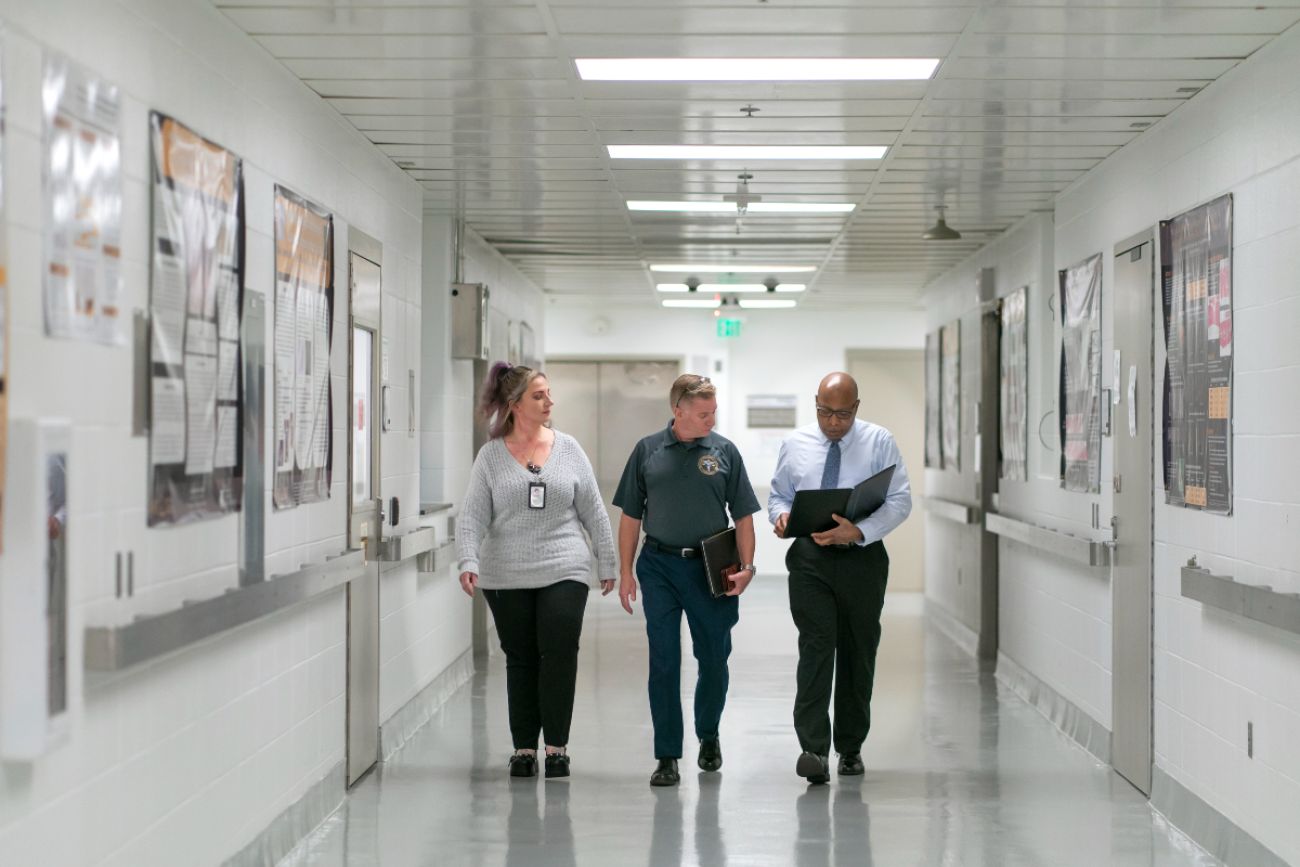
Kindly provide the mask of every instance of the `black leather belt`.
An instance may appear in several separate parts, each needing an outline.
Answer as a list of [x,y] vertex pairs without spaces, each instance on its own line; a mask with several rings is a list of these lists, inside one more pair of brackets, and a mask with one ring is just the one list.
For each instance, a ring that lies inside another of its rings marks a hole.
[[647,536],[645,540],[645,546],[662,553],[687,559],[701,557],[701,549],[698,547],[678,547],[665,545],[657,540]]

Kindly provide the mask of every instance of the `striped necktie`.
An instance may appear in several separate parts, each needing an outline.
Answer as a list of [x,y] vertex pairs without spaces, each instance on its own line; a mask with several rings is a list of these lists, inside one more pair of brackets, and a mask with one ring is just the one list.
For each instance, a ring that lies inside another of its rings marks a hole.
[[841,453],[839,441],[832,441],[829,446],[828,452],[822,476],[821,489],[831,489],[838,488],[841,462]]

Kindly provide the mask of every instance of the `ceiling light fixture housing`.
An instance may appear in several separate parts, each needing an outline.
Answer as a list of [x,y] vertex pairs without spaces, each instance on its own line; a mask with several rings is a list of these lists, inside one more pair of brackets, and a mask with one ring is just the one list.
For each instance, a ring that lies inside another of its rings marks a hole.
[[717,309],[721,304],[721,300],[717,298],[707,299],[693,299],[663,299],[661,303],[663,307],[669,308]]
[[[798,293],[806,290],[806,284],[796,283],[776,283],[774,291],[771,284],[765,283],[738,283],[734,284],[712,283],[699,283],[696,288],[702,293],[762,293],[773,291],[780,293]],[[681,293],[693,291],[688,283],[658,283],[655,288],[662,293]]]
[[[736,214],[737,206],[734,202],[636,200],[631,200],[626,203],[630,211]],[[809,213],[849,213],[857,206],[853,203],[791,202],[751,202],[746,205],[747,213],[782,213],[786,214]]]
[[754,273],[771,274],[794,273],[810,273],[816,271],[817,265],[793,265],[787,264],[765,265],[708,264],[670,263],[656,263],[649,266],[651,272],[690,273]]
[[749,162],[779,160],[827,160],[846,161],[883,159],[888,149],[885,145],[849,146],[828,146],[734,145],[606,145],[610,159],[665,159],[732,160]]
[[740,299],[738,303],[742,309],[785,309],[797,307],[797,302],[792,299]]
[[592,81],[846,81],[869,80],[926,80],[932,77],[939,63],[938,58],[580,58],[575,61],[581,79]]
[[937,207],[939,214],[936,224],[925,231],[921,236],[923,240],[956,240],[962,237],[961,233],[954,229],[948,226],[944,217],[945,207],[941,205]]

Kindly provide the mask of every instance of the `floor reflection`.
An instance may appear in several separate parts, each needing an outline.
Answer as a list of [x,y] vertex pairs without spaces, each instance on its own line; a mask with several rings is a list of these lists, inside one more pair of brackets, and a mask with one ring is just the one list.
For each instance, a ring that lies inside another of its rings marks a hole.
[[[725,765],[717,775],[696,770],[696,745],[688,742],[679,788],[653,789],[647,783],[654,764],[644,680],[646,668],[644,620],[624,614],[612,601],[593,597],[585,629],[572,741],[572,776],[566,780],[510,779],[506,764],[511,748],[506,716],[503,666],[498,655],[386,764],[355,788],[342,809],[284,863],[347,867],[451,865],[597,867],[736,865],[979,867],[1097,867],[1167,867],[1216,864],[1155,818],[1139,793],[1067,739],[938,632],[926,626],[917,604],[896,596],[888,603],[873,708],[873,729],[864,749],[867,775],[811,787],[793,773],[798,746],[790,724],[796,647],[783,580],[764,580],[747,591],[735,637],[730,694],[722,728]],[[685,659],[684,689],[694,684],[693,660]]]

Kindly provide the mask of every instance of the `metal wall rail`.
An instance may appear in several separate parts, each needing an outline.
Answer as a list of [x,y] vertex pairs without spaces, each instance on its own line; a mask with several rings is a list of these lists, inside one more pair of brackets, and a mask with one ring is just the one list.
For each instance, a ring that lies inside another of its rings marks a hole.
[[1228,576],[1216,575],[1196,563],[1193,557],[1181,570],[1181,595],[1218,609],[1290,632],[1300,634],[1300,594],[1278,592],[1267,586],[1243,584]]
[[936,516],[959,524],[968,525],[980,523],[983,512],[979,506],[972,506],[936,497],[925,496],[922,500],[924,509],[931,514]]
[[1088,539],[1058,530],[1039,526],[988,511],[984,516],[985,529],[994,534],[1014,540],[1065,559],[1091,567],[1102,567],[1111,565],[1113,543]]
[[176,651],[231,629],[253,622],[342,586],[364,573],[365,559],[362,550],[348,550],[328,559],[324,563],[304,567],[297,572],[273,577],[266,581],[231,589],[221,596],[185,604],[181,608],[158,615],[143,615],[127,625],[85,628],[84,661],[86,672],[108,673],[117,672]]
[[417,560],[417,570],[422,573],[438,573],[446,569],[455,560],[455,540],[449,540],[436,548],[420,556]]
[[437,543],[437,535],[435,527],[418,527],[393,535],[385,536],[380,543],[380,560],[386,562],[399,562],[433,550]]

